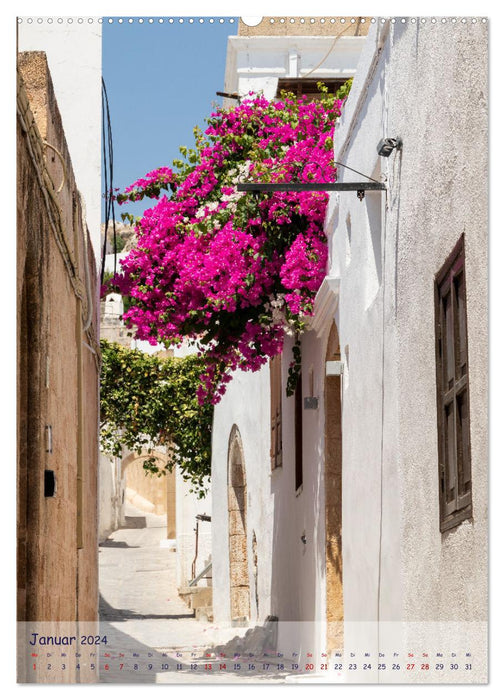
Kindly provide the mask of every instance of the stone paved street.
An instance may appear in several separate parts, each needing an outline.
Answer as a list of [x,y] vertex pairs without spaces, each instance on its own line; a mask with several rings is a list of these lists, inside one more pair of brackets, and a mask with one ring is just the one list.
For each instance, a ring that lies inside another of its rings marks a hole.
[[[100,683],[219,683],[282,682],[285,674],[271,673],[256,659],[249,670],[250,659],[215,659],[212,649],[246,633],[248,628],[225,628],[211,622],[200,622],[194,618],[192,612],[178,596],[176,585],[176,553],[161,544],[166,538],[166,517],[142,512],[127,503],[125,512],[128,527],[114,532],[99,548],[100,601],[100,634],[107,637],[107,644],[99,646]],[[235,663],[241,666],[235,669]]]

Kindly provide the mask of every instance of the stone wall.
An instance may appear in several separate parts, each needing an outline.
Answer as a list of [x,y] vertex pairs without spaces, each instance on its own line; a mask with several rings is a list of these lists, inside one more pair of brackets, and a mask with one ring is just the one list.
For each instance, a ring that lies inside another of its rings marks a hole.
[[[18,406],[17,520],[18,532],[18,621],[96,621],[98,597],[97,554],[97,495],[99,359],[96,267],[53,88],[44,52],[33,52],[19,55],[17,147],[17,316]],[[54,496],[45,491],[45,483],[52,474],[55,482]],[[71,680],[94,680],[83,674]],[[24,675],[21,663],[18,676]]]
[[254,26],[248,26],[240,17],[238,31],[238,36],[334,36],[339,35],[354,36],[363,36],[367,34],[370,26],[370,18],[353,16],[354,17],[284,17],[277,16],[273,17],[263,17],[260,23]]

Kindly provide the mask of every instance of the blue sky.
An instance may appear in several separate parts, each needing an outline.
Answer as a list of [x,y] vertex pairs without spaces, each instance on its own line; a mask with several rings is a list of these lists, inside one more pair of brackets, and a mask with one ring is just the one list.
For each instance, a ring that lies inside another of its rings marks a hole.
[[[180,157],[179,145],[193,146],[193,128],[196,124],[204,128],[204,119],[212,110],[212,103],[220,105],[223,100],[214,93],[223,90],[227,42],[227,37],[237,33],[238,18],[225,17],[224,23],[219,22],[220,18],[204,17],[202,24],[196,16],[191,24],[188,17],[175,17],[172,24],[167,17],[161,24],[156,16],[153,23],[128,23],[126,16],[121,25],[116,17],[111,25],[106,18],[103,23],[103,76],[107,90],[112,124],[114,155],[114,187],[123,188],[157,167],[171,165],[174,158]],[[116,219],[120,221],[120,215],[124,210],[138,216],[153,203],[151,199],[116,206]]]

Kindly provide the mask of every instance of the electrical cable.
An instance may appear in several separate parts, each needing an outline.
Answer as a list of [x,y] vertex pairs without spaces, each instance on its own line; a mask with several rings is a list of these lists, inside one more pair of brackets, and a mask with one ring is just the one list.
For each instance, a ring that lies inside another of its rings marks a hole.
[[60,160],[62,166],[63,172],[63,176],[62,181],[59,187],[56,191],[57,193],[61,192],[66,181],[67,176],[66,169],[66,165],[63,156],[59,150],[51,144],[44,140],[43,144],[51,149],[56,153]]
[[[342,31],[335,37],[333,42],[330,48],[320,62],[313,68],[307,73],[301,76],[303,79],[307,77],[313,73],[321,66],[322,66],[333,50],[335,46],[337,41],[344,33],[347,29],[349,25],[344,25]],[[358,22],[356,26],[356,30],[355,35],[357,36],[360,24],[361,17],[358,17]]]
[[[43,146],[48,145],[63,159],[62,155],[52,146],[44,141],[41,137],[31,111],[21,78],[18,73],[17,115],[22,130],[26,135],[26,145],[42,195],[51,230],[53,232],[56,244],[62,256],[75,295],[82,303],[86,313],[87,319],[91,319],[84,329],[90,344],[95,347],[95,357],[99,367],[101,360],[101,355],[99,345],[89,329],[92,318],[92,296],[90,288],[90,281],[86,280],[86,289],[78,273],[78,265],[71,246],[65,233],[62,220],[62,212],[54,193],[55,187],[50,174],[47,169]],[[85,274],[90,272],[85,266]],[[66,179],[66,171],[63,185]]]
[[105,214],[104,237],[100,279],[102,285],[104,281],[106,253],[108,236],[109,222],[111,222],[113,231],[114,265],[114,276],[117,271],[117,237],[115,217],[115,199],[113,189],[114,166],[113,161],[113,145],[112,130],[109,104],[105,81],[102,77],[102,142],[104,185],[104,197],[105,201],[104,214]]

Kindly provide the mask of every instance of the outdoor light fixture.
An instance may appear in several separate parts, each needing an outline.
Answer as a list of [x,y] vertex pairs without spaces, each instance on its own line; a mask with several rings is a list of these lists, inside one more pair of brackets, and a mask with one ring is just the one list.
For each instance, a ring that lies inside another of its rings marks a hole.
[[379,143],[377,147],[377,151],[379,156],[385,157],[389,157],[394,149],[400,149],[402,145],[402,142],[400,138],[383,138]]
[[262,192],[279,192],[292,191],[296,192],[309,191],[356,191],[358,199],[362,201],[365,195],[365,191],[386,190],[386,185],[344,164],[335,161],[335,164],[347,168],[352,171],[367,178],[369,182],[308,182],[258,183],[237,183],[237,192],[247,192],[255,194]]

